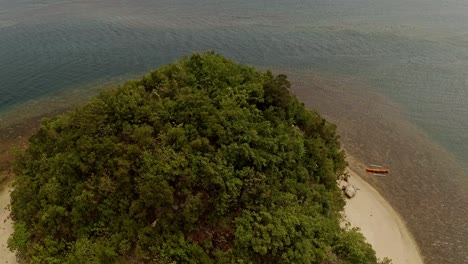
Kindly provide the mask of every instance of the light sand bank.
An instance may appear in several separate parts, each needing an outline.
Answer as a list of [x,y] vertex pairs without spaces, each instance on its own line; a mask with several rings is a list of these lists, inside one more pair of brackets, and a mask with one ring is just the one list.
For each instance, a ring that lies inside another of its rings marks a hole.
[[392,259],[394,264],[422,264],[423,261],[416,244],[397,212],[390,206],[376,190],[362,179],[354,172],[354,171],[348,170],[351,176],[349,182],[359,189],[355,197],[347,200],[344,212],[352,227],[359,227],[369,243],[373,246],[378,258],[388,257]]
[[10,191],[8,188],[4,188],[0,190],[0,254],[1,258],[0,259],[0,263],[9,263],[7,264],[17,263],[15,254],[9,251],[7,247],[7,241],[10,235],[13,231],[11,219],[8,218],[10,213],[7,207],[10,202]]

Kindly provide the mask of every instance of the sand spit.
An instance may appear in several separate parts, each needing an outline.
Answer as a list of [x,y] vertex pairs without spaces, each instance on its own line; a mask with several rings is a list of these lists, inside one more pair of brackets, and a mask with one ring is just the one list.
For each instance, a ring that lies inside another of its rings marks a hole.
[[375,250],[378,258],[382,259],[386,257],[392,258],[393,264],[422,264],[423,261],[415,241],[398,214],[377,191],[354,172],[349,170],[350,177],[349,182],[359,189],[356,196],[352,199],[348,199],[344,210],[346,219],[348,220],[352,227],[358,227]]

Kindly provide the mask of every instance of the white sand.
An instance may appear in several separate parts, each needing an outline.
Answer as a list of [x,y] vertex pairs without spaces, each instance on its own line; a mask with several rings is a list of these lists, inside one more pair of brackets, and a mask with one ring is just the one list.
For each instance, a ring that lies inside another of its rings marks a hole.
[[418,249],[417,245],[398,214],[383,198],[376,190],[362,179],[353,171],[349,171],[351,176],[349,182],[359,189],[355,197],[348,200],[344,210],[347,219],[352,227],[359,227],[369,243],[373,246],[378,258],[382,258],[387,257],[391,258],[394,264],[422,264],[423,261]]
[[7,264],[17,263],[15,254],[9,251],[7,247],[7,241],[9,237],[13,230],[12,227],[12,222],[9,218],[9,210],[7,210],[7,207],[10,202],[10,192],[7,187],[3,189],[0,189],[0,257],[0,263],[9,263]]

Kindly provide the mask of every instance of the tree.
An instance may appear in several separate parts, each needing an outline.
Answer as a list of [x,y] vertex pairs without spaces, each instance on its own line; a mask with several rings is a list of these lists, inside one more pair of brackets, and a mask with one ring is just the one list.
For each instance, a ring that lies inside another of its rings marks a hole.
[[344,200],[336,184],[337,175],[341,175],[346,165],[334,126],[312,111],[307,110],[289,91],[290,85],[285,75],[274,76],[271,72],[258,72],[254,68],[237,64],[210,51],[204,54],[193,54],[175,63],[157,69],[142,78],[103,92],[87,104],[55,118],[43,121],[39,131],[31,137],[29,147],[17,157],[15,189],[12,194],[12,217],[16,221],[14,233],[9,241],[9,248],[20,251],[31,263],[125,263],[135,259],[141,262],[176,263],[377,263],[375,253],[359,233],[339,228]]

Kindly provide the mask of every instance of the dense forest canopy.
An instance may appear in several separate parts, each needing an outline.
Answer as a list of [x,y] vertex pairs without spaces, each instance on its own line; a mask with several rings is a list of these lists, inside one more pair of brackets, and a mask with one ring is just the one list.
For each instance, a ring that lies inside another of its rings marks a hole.
[[285,75],[274,76],[271,72],[260,72],[251,67],[240,65],[211,52],[203,54],[194,54],[170,65],[159,68],[142,78],[103,92],[89,103],[61,116],[43,121],[37,133],[31,137],[29,147],[17,156],[15,189],[12,194],[12,216],[15,221],[14,232],[8,245],[32,263],[377,263],[375,253],[356,230],[344,230],[339,226],[344,200],[335,182],[346,166],[334,127],[315,112],[307,110],[289,91],[290,85]]

